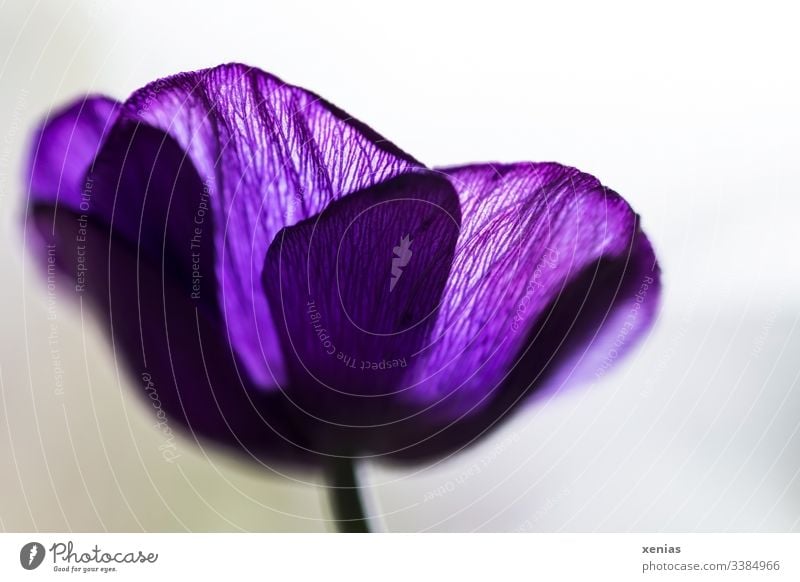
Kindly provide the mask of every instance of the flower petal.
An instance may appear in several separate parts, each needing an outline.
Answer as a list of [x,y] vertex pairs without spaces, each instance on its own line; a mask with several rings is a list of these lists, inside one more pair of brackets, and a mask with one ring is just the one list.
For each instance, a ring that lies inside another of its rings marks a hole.
[[550,163],[499,166],[479,165],[444,170],[459,192],[463,219],[451,275],[444,291],[436,326],[431,334],[430,347],[410,373],[416,388],[405,393],[426,410],[428,434],[417,433],[418,442],[409,442],[397,456],[415,457],[421,454],[435,454],[463,445],[497,422],[533,390],[561,384],[592,372],[599,376],[634,344],[653,321],[660,290],[659,270],[651,247],[639,225],[638,217],[619,195],[601,185],[596,179],[573,168]]
[[129,119],[141,121],[168,134],[184,149],[210,193],[212,212],[216,220],[217,276],[220,283],[220,301],[232,342],[254,380],[264,387],[284,380],[285,372],[281,355],[277,349],[274,328],[260,282],[265,254],[276,233],[282,228],[319,213],[334,199],[387,179],[417,164],[413,159],[357,121],[310,92],[286,84],[270,74],[243,65],[233,64],[162,79],[140,90],[127,101],[122,115]]
[[411,411],[398,405],[402,379],[433,328],[441,293],[446,283],[459,230],[460,216],[457,197],[448,180],[431,172],[402,175],[332,203],[323,213],[280,232],[269,249],[264,270],[264,286],[279,331],[290,374],[287,398],[293,402],[318,451],[343,455],[374,448]]
[[214,253],[211,218],[202,225],[209,233],[199,238],[193,251],[190,242],[203,193],[198,174],[172,138],[148,126],[121,119],[115,123],[117,106],[105,98],[91,98],[74,104],[48,120],[36,134],[30,168],[31,198],[25,229],[40,243],[34,252],[57,269],[55,282],[61,295],[71,295],[98,313],[119,357],[144,388],[145,395],[158,402],[160,429],[166,431],[181,423],[196,436],[207,437],[260,460],[283,459],[290,462],[309,463],[301,435],[285,424],[280,394],[259,391],[238,370],[217,309],[213,267],[204,283],[210,292],[192,298],[191,281],[191,253],[196,253],[213,266]]
[[119,104],[110,98],[99,96],[89,96],[84,99],[76,101],[50,117],[34,135],[28,165],[28,174],[31,202],[36,203],[55,204],[59,203],[77,212],[80,206],[80,196],[84,183],[85,175],[117,117]]
[[[168,264],[165,269],[149,260],[139,249],[107,226],[91,218],[85,221],[69,210],[61,209],[56,218],[56,206],[39,204],[28,217],[46,237],[48,253],[57,268],[55,281],[60,295],[72,295],[101,316],[101,327],[109,334],[115,355],[129,372],[157,412],[157,428],[171,441],[176,428],[181,424],[195,438],[210,439],[211,443],[227,446],[260,462],[282,461],[303,464],[314,462],[301,446],[304,437],[287,424],[279,393],[256,390],[239,374],[235,360],[218,323],[204,314],[177,283]],[[173,461],[180,453],[180,445],[162,451],[167,461]],[[82,266],[79,285],[74,284],[77,264]]]
[[[118,108],[106,100],[79,101],[44,124],[38,135],[31,161],[31,208],[54,207],[54,222],[59,210],[74,213],[79,220],[104,225],[133,245],[154,265],[170,265],[171,274],[189,297],[211,314],[216,310],[215,253],[213,231],[213,219],[210,215],[208,196],[193,166],[173,139],[154,128],[117,117]],[[61,171],[60,179],[55,170]]]

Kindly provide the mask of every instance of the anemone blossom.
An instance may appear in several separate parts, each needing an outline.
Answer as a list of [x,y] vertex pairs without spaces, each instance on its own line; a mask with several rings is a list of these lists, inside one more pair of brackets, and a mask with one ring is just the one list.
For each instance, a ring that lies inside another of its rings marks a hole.
[[97,95],[78,100],[46,120],[32,141],[26,235],[36,257],[57,267],[61,290],[94,307],[120,358],[135,377],[144,378],[170,420],[182,425],[195,437],[224,445],[258,461],[331,466],[343,522],[362,523],[352,494],[351,459],[370,457],[415,461],[453,453],[474,442],[535,394],[602,374],[640,339],[653,322],[660,290],[659,271],[652,247],[628,203],[592,176],[556,163],[474,164],[432,170],[326,100],[257,69],[233,64],[157,80],[120,103]]

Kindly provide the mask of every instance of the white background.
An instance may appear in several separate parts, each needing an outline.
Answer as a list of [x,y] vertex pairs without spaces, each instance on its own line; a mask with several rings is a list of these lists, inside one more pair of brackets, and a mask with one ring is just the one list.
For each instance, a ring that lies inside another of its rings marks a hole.
[[20,173],[25,142],[36,121],[52,107],[87,92],[103,92],[119,98],[159,76],[234,60],[260,67],[325,96],[431,166],[481,161],[556,160],[592,173],[627,198],[642,217],[664,269],[664,305],[658,325],[641,349],[601,384],[579,387],[528,409],[480,445],[440,464],[406,469],[375,465],[363,467],[371,504],[389,530],[650,531],[800,531],[800,336],[796,327],[800,298],[800,186],[800,85],[798,16],[789,3],[600,3],[420,2],[347,4],[271,2],[121,2],[0,0],[0,201],[2,205],[0,367],[0,528],[11,530],[325,530],[328,513],[316,475],[268,475],[183,439],[178,463],[163,461],[151,413],[115,368],[113,355],[92,320],[58,303],[59,355],[65,366],[64,395],[55,394],[43,284],[30,259],[23,261],[19,215],[23,189]]

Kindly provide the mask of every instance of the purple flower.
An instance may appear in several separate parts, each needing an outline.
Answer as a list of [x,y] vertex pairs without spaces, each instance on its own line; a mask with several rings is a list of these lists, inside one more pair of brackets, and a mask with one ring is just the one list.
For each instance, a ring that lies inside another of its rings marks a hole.
[[121,104],[103,97],[87,97],[48,119],[32,142],[26,236],[43,262],[53,261],[60,273],[59,286],[95,307],[118,355],[136,377],[144,376],[166,414],[196,435],[222,443],[262,461],[282,460],[314,465],[327,455],[379,455],[414,460],[455,451],[474,441],[536,393],[601,375],[639,340],[653,322],[660,290],[659,271],[652,249],[628,203],[593,177],[557,163],[480,164],[431,170],[330,103],[259,70],[236,64],[166,78],[142,88]]

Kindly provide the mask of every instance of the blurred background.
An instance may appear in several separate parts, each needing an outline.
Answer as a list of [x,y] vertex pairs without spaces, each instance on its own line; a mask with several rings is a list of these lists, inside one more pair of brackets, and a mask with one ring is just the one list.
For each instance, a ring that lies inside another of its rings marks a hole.
[[23,254],[20,218],[26,190],[20,173],[31,130],[53,107],[91,91],[122,98],[157,77],[234,60],[262,68],[325,96],[431,166],[481,161],[556,160],[594,174],[625,197],[640,214],[664,269],[663,307],[656,327],[635,353],[602,380],[538,402],[465,453],[432,464],[403,469],[375,462],[360,467],[371,513],[390,531],[800,531],[800,258],[800,87],[798,15],[790,3],[721,4],[719,9],[690,3],[558,3],[460,2],[447,9],[429,2],[377,3],[201,2],[74,0],[0,1],[0,294],[0,530],[153,531],[327,531],[330,517],[318,476],[253,468],[180,436],[172,463],[165,460],[152,408],[135,393],[94,320],[49,294],[34,262]]

